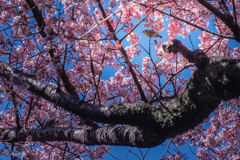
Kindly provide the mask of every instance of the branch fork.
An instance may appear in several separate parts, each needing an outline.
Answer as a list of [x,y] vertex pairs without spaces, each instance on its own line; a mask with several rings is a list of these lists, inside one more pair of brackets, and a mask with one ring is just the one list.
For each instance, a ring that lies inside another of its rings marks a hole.
[[190,63],[194,63],[197,68],[203,68],[208,64],[210,60],[203,51],[199,49],[192,51],[185,47],[179,40],[176,39],[171,42],[168,42],[165,44],[163,46],[164,51],[169,53],[171,52],[175,54],[179,53],[178,52],[182,53],[182,54]]

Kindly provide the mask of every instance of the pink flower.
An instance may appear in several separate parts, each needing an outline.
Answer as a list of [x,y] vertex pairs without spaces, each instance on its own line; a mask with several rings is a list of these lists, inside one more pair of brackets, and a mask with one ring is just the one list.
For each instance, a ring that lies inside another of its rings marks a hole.
[[85,3],[90,6],[94,6],[98,5],[98,2],[95,0],[86,0]]
[[75,39],[75,37],[72,31],[73,30],[67,29],[62,33],[64,34],[61,34],[58,38],[58,42],[62,44],[69,44],[67,43],[73,44]]
[[130,8],[131,6],[132,8],[132,3],[127,0],[121,0],[120,4],[118,8],[120,10],[125,10]]
[[62,67],[60,63],[57,63],[53,61],[50,61],[50,62],[48,66],[48,70],[52,71],[54,74],[58,74],[62,72]]
[[114,7],[115,5],[115,0],[110,0],[108,4],[110,5],[108,6]]
[[150,1],[146,6],[148,8],[152,8],[152,5]]
[[0,41],[4,40],[4,35],[2,31],[0,33]]
[[18,73],[16,77],[11,77],[10,79],[10,83],[13,87],[19,91],[23,92],[27,91],[30,87],[30,86],[24,79],[25,77],[23,73]]

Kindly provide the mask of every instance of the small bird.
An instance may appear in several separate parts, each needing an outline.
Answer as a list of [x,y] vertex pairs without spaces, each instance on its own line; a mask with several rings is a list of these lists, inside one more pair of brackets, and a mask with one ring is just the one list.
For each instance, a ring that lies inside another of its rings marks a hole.
[[154,31],[152,30],[144,30],[143,33],[149,37],[158,37],[162,38],[163,37]]

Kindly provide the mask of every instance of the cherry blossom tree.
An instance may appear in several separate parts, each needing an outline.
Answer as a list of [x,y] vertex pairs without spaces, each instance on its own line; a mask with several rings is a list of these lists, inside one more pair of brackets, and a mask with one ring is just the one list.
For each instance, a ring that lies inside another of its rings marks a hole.
[[[154,147],[164,143],[168,139],[171,145],[181,146],[190,141],[191,146],[198,147],[195,156],[200,159],[230,159],[234,160],[240,158],[240,102],[238,98],[240,94],[240,49],[228,47],[230,39],[240,43],[240,0],[194,0],[190,1],[180,0],[72,0],[53,1],[49,0],[0,0],[0,57],[0,88],[1,94],[0,101],[2,110],[0,118],[1,136],[1,142],[4,147],[0,150],[1,155],[10,155],[14,159],[82,159],[83,154],[93,159],[100,158],[109,151],[111,145],[145,148]],[[164,40],[144,37],[149,49],[139,42],[143,35],[136,30],[141,27],[151,29],[156,32],[167,31],[168,37]],[[196,30],[200,31],[198,49],[188,49],[184,43],[189,40],[188,36]],[[162,155],[162,159],[183,159],[184,155],[179,152]],[[103,78],[107,68],[111,68],[114,73],[110,78]],[[181,74],[186,70],[191,70],[191,78],[187,79]],[[22,153],[22,157],[15,157],[16,153]],[[177,40],[177,36],[183,37],[181,41]],[[208,30],[210,25],[216,29]],[[89,145],[98,145],[90,149]],[[142,61],[135,61],[136,57]]]

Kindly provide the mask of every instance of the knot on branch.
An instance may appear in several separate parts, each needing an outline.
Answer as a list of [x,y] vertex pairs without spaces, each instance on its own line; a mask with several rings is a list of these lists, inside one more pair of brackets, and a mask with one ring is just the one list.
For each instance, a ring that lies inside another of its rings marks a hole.
[[165,44],[163,46],[164,51],[169,53],[171,52],[175,54],[178,52],[182,53],[182,54],[190,63],[194,63],[195,64],[197,68],[203,68],[209,63],[209,59],[203,51],[198,49],[199,50],[196,50],[192,51],[185,47],[180,41],[175,39],[171,42],[168,42]]
[[8,128],[10,129],[6,129],[2,131],[1,132],[2,136],[1,134],[2,140],[6,141],[10,141],[16,138],[16,130],[18,129],[14,128]]
[[171,41],[173,42],[168,42],[165,44],[163,46],[164,51],[169,53],[173,52],[171,53],[177,54],[177,51],[178,53],[180,49],[181,51],[181,44],[182,46],[181,42],[175,39],[176,40]]

